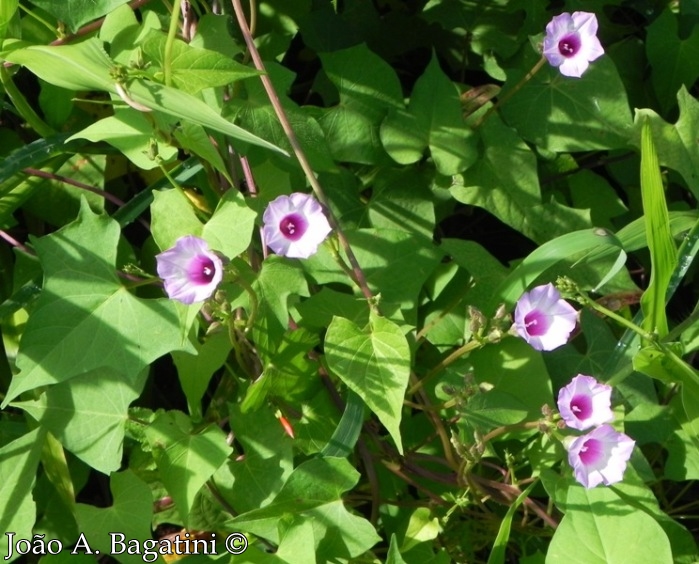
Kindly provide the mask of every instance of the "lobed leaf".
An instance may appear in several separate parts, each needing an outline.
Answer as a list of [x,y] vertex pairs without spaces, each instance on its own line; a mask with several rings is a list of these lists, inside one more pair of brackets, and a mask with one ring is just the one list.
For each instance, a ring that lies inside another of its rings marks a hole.
[[362,398],[387,429],[399,449],[402,453],[402,441],[399,427],[404,396],[410,374],[411,357],[408,342],[399,327],[389,320],[372,314],[367,327],[361,328],[349,320],[339,317],[334,317],[328,329],[325,340],[325,352],[330,370],[339,376],[350,389]]

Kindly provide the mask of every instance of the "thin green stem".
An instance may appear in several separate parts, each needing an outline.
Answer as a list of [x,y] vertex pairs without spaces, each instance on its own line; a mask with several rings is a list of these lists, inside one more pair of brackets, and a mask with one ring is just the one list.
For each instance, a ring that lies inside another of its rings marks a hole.
[[163,61],[164,81],[166,86],[171,86],[172,80],[172,54],[178,26],[181,9],[181,4],[182,0],[174,0],[174,2],[165,47]]
[[583,304],[616,321],[624,327],[638,334],[642,338],[648,341],[654,342],[656,340],[653,334],[646,331],[634,323],[605,307],[581,293],[575,298],[575,299]]
[[481,126],[483,122],[516,93],[542,68],[546,61],[546,58],[542,56],[541,58],[527,74],[510,90],[505,94],[494,104],[487,111],[474,125],[475,128]]
[[410,388],[407,393],[407,396],[412,395],[422,388],[423,386],[448,366],[466,354],[483,346],[482,342],[474,340],[471,340],[449,355],[432,368],[427,374]]
[[182,190],[182,188],[177,182],[169,173],[167,169],[162,163],[160,159],[157,159],[158,165],[161,170],[163,174],[173,187],[177,189]]
[[254,289],[235,268],[231,264],[231,273],[234,277],[233,282],[240,285],[245,290],[249,297],[250,301],[250,310],[245,328],[245,332],[249,331],[254,323],[259,309],[259,303],[257,295]]
[[21,116],[36,133],[43,137],[49,137],[57,132],[42,120],[29,104],[26,99],[15,85],[8,71],[4,66],[0,65],[0,81],[6,93],[16,109]]
[[531,422],[528,422],[502,426],[495,429],[483,436],[480,442],[484,444],[500,436],[510,432],[524,431],[538,428],[542,424],[538,421]]
[[56,34],[57,30],[56,26],[51,24],[41,17],[36,14],[31,10],[27,8],[20,3],[18,8],[29,16],[33,18],[39,22],[51,32],[51,33]]

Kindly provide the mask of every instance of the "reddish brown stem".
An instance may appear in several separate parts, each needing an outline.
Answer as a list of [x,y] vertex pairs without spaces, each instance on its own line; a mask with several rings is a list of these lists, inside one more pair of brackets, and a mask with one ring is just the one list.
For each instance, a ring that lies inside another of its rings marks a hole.
[[[125,203],[115,196],[101,189],[83,183],[65,176],[55,174],[38,169],[28,167],[22,171],[28,175],[39,177],[64,183],[72,186],[95,194],[111,202],[119,207],[123,207]],[[139,221],[146,229],[150,230],[150,225],[140,217]]]
[[356,258],[346,237],[333,213],[323,190],[314,173],[283,108],[275,89],[268,75],[247,23],[240,0],[231,0],[242,33],[248,50],[256,69],[263,73],[260,78],[277,117],[302,168],[308,180],[315,195],[324,207],[330,224],[337,234],[340,243],[350,264],[355,280],[365,297],[373,304],[373,294],[370,289],[365,275]]

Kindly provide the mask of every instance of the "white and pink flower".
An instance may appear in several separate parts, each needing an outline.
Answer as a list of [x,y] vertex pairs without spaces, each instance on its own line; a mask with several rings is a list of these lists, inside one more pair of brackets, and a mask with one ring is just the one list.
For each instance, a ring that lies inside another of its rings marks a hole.
[[165,291],[169,298],[188,304],[204,301],[211,296],[222,279],[223,275],[223,266],[221,258],[212,251],[204,240],[192,235],[188,235],[178,239],[173,247],[161,253],[156,256],[158,274],[163,280]]
[[270,202],[263,216],[264,225],[263,232],[265,242],[276,254],[292,258],[307,258],[316,253],[318,247],[325,239],[330,232],[331,228],[320,204],[310,195],[302,193],[294,193],[288,196],[283,195]]
[[610,485],[622,480],[627,464],[635,445],[635,441],[626,435],[616,431],[609,425],[605,424],[598,427],[587,434],[573,439],[568,446],[568,459],[577,481],[586,488],[593,488],[600,484]]
[[562,299],[557,289],[551,283],[533,288],[530,292],[524,293],[516,305],[514,316],[514,328],[517,334],[528,342],[534,349],[539,350],[549,351],[565,344],[577,324],[577,312],[569,303]]
[[551,65],[559,68],[561,74],[571,77],[581,77],[588,67],[590,62],[595,60],[605,53],[596,35],[598,27],[598,23],[595,14],[587,12],[577,11],[573,13],[563,13],[553,18],[546,26],[546,33],[543,44],[543,54]]
[[594,377],[579,374],[572,379],[570,383],[559,391],[557,405],[562,418],[567,426],[579,430],[585,430],[611,421],[614,417],[611,407],[611,397],[612,387],[598,382]]

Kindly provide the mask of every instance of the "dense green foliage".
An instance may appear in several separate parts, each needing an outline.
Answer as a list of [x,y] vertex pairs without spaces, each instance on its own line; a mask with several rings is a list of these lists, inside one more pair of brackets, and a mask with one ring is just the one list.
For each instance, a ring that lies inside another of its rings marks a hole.
[[[0,0],[0,155],[0,533],[0,554],[49,564],[110,556],[117,562],[173,561],[148,540],[198,538],[200,554],[181,560],[293,564],[350,562],[427,563],[687,563],[697,562],[699,451],[699,318],[696,256],[699,251],[699,101],[699,9],[694,2],[471,0],[268,0],[246,3],[211,0]],[[579,373],[613,386],[614,428],[637,442],[622,481],[587,489],[576,480],[566,451],[575,436],[555,411],[558,392]],[[277,196],[312,192],[323,205],[334,231],[309,259],[271,254],[261,240],[264,212]],[[157,273],[159,255],[193,234],[223,257],[225,276],[209,300],[188,305],[167,297]],[[577,330],[562,348],[539,351],[511,330],[513,310],[525,291],[551,281],[580,311]],[[596,13],[604,53],[578,78],[565,76],[540,54],[546,26],[554,15],[579,10]]]

